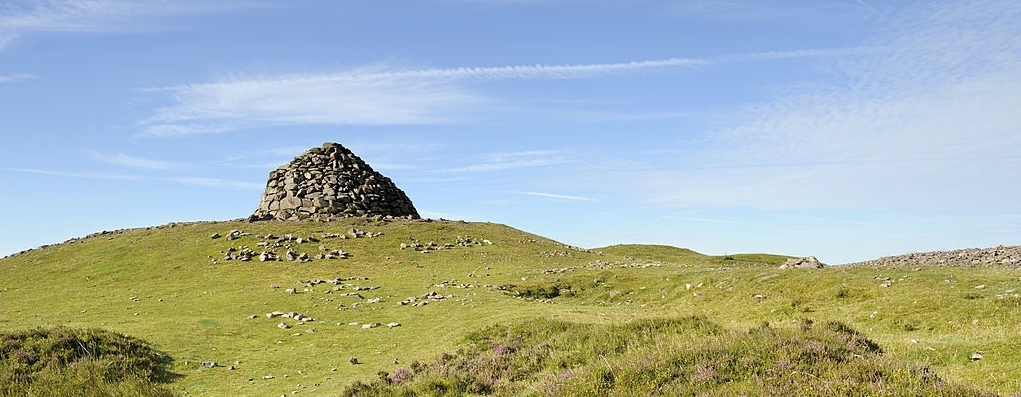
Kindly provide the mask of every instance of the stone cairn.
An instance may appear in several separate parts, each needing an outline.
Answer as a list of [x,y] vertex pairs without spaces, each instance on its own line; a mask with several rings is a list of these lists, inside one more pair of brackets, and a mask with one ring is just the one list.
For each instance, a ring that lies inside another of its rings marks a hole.
[[395,218],[418,219],[419,215],[408,196],[388,178],[377,172],[348,149],[339,144],[327,142],[323,146],[310,149],[287,164],[270,172],[266,189],[257,210],[249,217],[249,221],[274,220],[300,220],[304,219],[327,220],[336,218],[377,216]]

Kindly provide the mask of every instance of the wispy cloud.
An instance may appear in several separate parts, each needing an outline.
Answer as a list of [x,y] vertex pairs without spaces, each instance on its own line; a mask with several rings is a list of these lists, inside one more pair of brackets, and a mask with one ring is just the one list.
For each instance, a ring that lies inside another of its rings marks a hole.
[[232,0],[214,2],[202,0],[181,0],[170,2],[158,0],[9,0],[0,5],[0,51],[10,46],[17,38],[27,33],[42,32],[106,32],[149,28],[143,20],[155,17],[175,16],[211,12],[217,12],[246,7],[263,6],[265,2],[244,2]]
[[452,168],[444,170],[447,172],[479,172],[538,167],[567,163],[564,159],[559,156],[559,152],[555,151],[526,151],[524,152],[514,152],[490,154],[480,163],[461,167]]
[[663,218],[668,219],[690,221],[709,223],[734,224],[742,224],[743,222],[731,220],[723,219],[712,218],[694,217],[676,216],[670,215],[664,215]]
[[153,137],[225,132],[260,126],[303,125],[398,125],[454,123],[462,122],[483,110],[492,110],[499,100],[473,90],[468,83],[499,80],[562,79],[581,79],[673,68],[695,68],[727,63],[763,61],[777,59],[854,55],[866,50],[857,48],[754,53],[707,59],[674,58],[615,63],[560,65],[522,65],[495,67],[470,67],[439,69],[409,69],[383,65],[330,73],[317,73],[227,78],[220,82],[149,88],[144,91],[170,93],[174,103],[156,110],[154,115],[141,122],[145,135]]
[[876,8],[860,0],[840,2],[830,1],[826,2],[812,1],[764,0],[688,0],[673,3],[669,9],[671,15],[685,18],[768,23],[784,23],[795,19],[800,21],[813,20],[820,22],[831,22],[839,18],[846,18],[872,14],[879,12]]
[[171,170],[188,168],[186,164],[148,159],[130,156],[123,153],[112,154],[90,150],[85,152],[87,156],[95,160],[106,163],[130,167],[157,170]]
[[[136,181],[151,180],[153,178],[137,175],[118,173],[96,172],[77,172],[59,171],[25,168],[0,168],[0,171],[27,173],[52,176],[87,179],[98,179],[128,181]],[[260,190],[266,187],[262,184],[243,181],[237,181],[200,177],[170,177],[168,178],[156,178],[159,180],[194,186],[221,188],[232,188],[256,190]]]
[[24,168],[0,168],[5,171],[46,175],[76,178],[95,179],[122,180],[137,180],[142,179],[140,176],[117,173],[91,172],[74,172],[58,171]]
[[597,202],[600,200],[592,198],[579,196],[558,194],[550,193],[538,192],[526,191],[524,192],[519,192],[519,194],[562,200],[570,201],[593,202]]
[[[20,73],[19,74],[5,75],[0,75],[0,83],[11,83],[38,78],[38,76],[32,74]],[[4,48],[3,47],[3,43],[0,39],[0,49]]]
[[1015,117],[1021,105],[1021,3],[1005,2],[982,3],[958,2],[950,3],[921,3],[890,16],[887,28],[865,45],[885,49],[844,63],[842,82],[807,85],[773,100],[745,108],[708,139],[713,149],[695,155],[672,168],[646,173],[642,188],[654,193],[660,202],[684,206],[746,206],[772,208],[905,208],[927,210],[982,211],[1013,211],[1021,196],[1021,188],[1003,182],[1002,176],[1021,173],[1021,122]]
[[445,0],[449,2],[477,4],[492,5],[505,5],[528,4],[556,4],[574,2],[580,1],[578,0]]
[[173,178],[166,178],[166,180],[178,183],[205,187],[230,188],[258,190],[264,189],[266,185],[252,182],[226,180],[213,178],[197,177],[175,177]]
[[154,116],[144,121],[145,135],[158,136],[222,132],[257,126],[320,124],[345,125],[377,125],[432,124],[454,121],[457,110],[484,104],[486,100],[444,80],[423,79],[397,73],[355,71],[337,74],[286,76],[282,77],[239,79],[217,83],[197,84],[163,89],[173,93],[176,104],[158,110]]

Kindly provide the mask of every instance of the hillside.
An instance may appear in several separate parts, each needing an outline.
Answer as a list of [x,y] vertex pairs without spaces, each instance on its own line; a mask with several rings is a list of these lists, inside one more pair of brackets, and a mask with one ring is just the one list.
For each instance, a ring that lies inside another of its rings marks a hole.
[[[888,268],[862,266],[776,270],[787,257],[763,254],[708,256],[675,247],[630,245],[584,250],[498,224],[449,221],[381,221],[359,218],[319,222],[204,222],[104,233],[0,259],[1,332],[44,326],[96,327],[145,340],[174,359],[169,371],[181,376],[167,386],[181,395],[337,395],[354,382],[368,382],[416,362],[433,362],[443,354],[473,347],[472,334],[497,326],[518,327],[538,321],[600,327],[699,316],[729,332],[746,332],[768,323],[771,328],[796,332],[808,320],[820,325],[835,320],[873,340],[899,369],[924,365],[949,382],[1007,395],[1021,391],[1021,295],[1021,272],[1013,268],[924,266]],[[283,260],[259,260],[264,250]],[[289,246],[294,257],[310,260],[287,260]]]

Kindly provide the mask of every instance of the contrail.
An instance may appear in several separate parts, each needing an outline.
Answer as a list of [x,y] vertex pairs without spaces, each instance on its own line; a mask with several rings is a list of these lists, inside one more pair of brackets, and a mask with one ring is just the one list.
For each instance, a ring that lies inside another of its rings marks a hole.
[[879,10],[867,3],[863,0],[856,0],[856,2],[863,6],[867,8],[874,13],[879,14]]

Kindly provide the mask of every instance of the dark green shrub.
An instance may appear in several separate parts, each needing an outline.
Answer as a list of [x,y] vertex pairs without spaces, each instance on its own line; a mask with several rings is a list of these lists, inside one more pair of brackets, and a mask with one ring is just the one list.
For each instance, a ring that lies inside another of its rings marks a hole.
[[67,395],[90,396],[125,395],[163,396],[171,394],[156,384],[170,381],[175,377],[168,369],[172,363],[172,357],[153,348],[145,341],[116,333],[95,329],[75,329],[64,327],[56,327],[10,332],[0,334],[0,395]]

